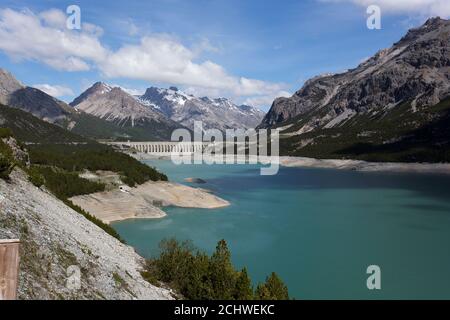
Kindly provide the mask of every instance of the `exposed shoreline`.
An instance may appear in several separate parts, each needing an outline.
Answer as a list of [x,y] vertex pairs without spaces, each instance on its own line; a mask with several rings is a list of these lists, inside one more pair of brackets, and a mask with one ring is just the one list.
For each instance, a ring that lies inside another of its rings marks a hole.
[[72,202],[104,222],[108,224],[115,222],[131,219],[157,219],[165,217],[166,213],[160,207],[174,206],[187,208],[214,209],[229,206],[229,202],[210,193],[206,190],[169,182],[148,182],[125,191],[117,190],[108,191],[73,197],[69,198]]
[[381,162],[370,162],[359,160],[344,160],[320,159],[297,157],[280,157],[280,165],[287,167],[323,168],[327,169],[350,170],[368,172],[420,173],[431,173],[450,174],[450,163],[403,163]]
[[[305,157],[300,157],[280,156],[279,158],[280,166],[288,167],[309,168],[335,169],[340,170],[350,170],[368,172],[382,172],[405,173],[444,174],[450,174],[450,163],[408,163],[386,162],[369,162],[361,160],[322,159],[309,158]],[[132,156],[139,160],[171,160],[170,155],[152,155],[139,153]],[[266,164],[270,163],[270,157],[265,157],[260,160],[261,164]]]

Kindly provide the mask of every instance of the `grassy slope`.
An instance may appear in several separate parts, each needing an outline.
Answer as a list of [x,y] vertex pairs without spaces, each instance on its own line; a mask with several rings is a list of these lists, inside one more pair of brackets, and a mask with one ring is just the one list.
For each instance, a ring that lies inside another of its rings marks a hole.
[[11,108],[0,104],[0,127],[5,127],[10,128],[16,138],[23,142],[34,143],[58,143],[81,142],[88,142],[89,140],[76,134],[70,132],[64,129],[41,120],[35,117],[29,113],[15,108]]
[[171,129],[159,126],[159,124],[154,123],[141,127],[123,126],[119,126],[115,124],[84,113],[80,113],[71,115],[71,120],[77,124],[70,130],[74,133],[87,137],[100,140],[127,141],[160,141],[170,139]]
[[68,128],[72,132],[85,137],[98,140],[127,141],[166,141],[170,140],[172,132],[178,128],[182,128],[182,126],[174,122],[162,123],[148,119],[147,121],[137,121],[132,123],[130,119],[124,122],[116,123],[105,120],[83,112],[78,112],[74,111],[68,118],[56,123],[64,128]]

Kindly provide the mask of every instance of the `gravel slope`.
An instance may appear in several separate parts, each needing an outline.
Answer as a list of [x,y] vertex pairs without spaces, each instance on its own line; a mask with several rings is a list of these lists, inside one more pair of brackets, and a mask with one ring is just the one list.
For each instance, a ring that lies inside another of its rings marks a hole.
[[[121,243],[68,207],[48,192],[32,185],[22,171],[16,169],[11,175],[11,182],[0,181],[0,238],[12,239],[20,238],[22,242],[21,251],[19,299],[172,299],[170,291],[152,286],[141,277],[140,272],[143,260],[132,248]],[[81,271],[81,288],[72,290],[67,287],[68,267],[76,265]]]

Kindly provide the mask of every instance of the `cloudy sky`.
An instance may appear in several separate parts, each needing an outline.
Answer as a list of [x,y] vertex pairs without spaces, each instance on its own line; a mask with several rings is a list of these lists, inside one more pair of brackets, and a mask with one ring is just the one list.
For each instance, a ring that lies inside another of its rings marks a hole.
[[[223,96],[231,98],[240,103],[249,103],[267,111],[274,97],[292,95],[309,77],[330,72],[340,72],[355,66],[381,49],[390,46],[410,28],[418,26],[431,16],[450,17],[450,0],[444,0],[204,0],[94,1],[62,1],[2,0],[0,6],[0,66],[10,71],[25,84],[36,87],[68,102],[96,81],[102,81],[125,88],[135,95],[141,93],[149,86],[176,86],[195,95]],[[367,7],[374,4],[380,6],[382,14],[382,30],[370,30],[366,27]],[[69,5],[78,5],[81,9],[82,30],[69,30],[66,26],[66,10]]]

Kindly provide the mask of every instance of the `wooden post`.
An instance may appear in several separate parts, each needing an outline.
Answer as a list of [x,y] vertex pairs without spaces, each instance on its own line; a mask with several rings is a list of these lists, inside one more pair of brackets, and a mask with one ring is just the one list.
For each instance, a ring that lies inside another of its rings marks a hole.
[[0,300],[15,300],[17,296],[18,281],[19,263],[19,250],[20,240],[0,240]]

